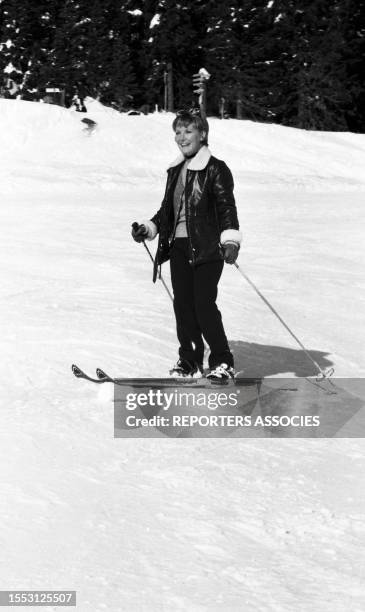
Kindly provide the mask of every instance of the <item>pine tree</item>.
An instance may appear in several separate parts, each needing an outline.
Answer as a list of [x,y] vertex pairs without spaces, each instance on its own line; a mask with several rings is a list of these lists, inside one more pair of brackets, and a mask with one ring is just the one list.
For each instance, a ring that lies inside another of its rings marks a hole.
[[180,2],[173,0],[160,0],[156,8],[159,18],[159,22],[153,29],[153,40],[150,48],[153,59],[149,68],[150,85],[157,94],[159,103],[163,105],[163,76],[168,64],[172,64],[174,92],[174,108],[185,107],[193,102],[192,85],[192,75],[202,67],[204,58],[204,51],[202,42],[204,38],[206,27],[206,15],[204,11],[205,2],[201,0],[184,0]]
[[62,84],[69,93],[68,102],[76,92],[82,97],[90,95],[106,103],[121,107],[125,104],[126,100],[131,100],[136,92],[135,78],[130,56],[130,28],[127,7],[128,3],[120,0],[104,0],[101,4],[100,0],[65,0],[58,29],[56,34],[53,55],[54,79]]
[[18,95],[27,99],[38,99],[47,86],[65,87],[69,102],[76,91],[81,96],[90,95],[119,108],[157,103],[162,106],[164,99],[164,74],[169,64],[173,67],[174,108],[186,107],[197,101],[192,92],[192,75],[204,66],[212,75],[208,83],[208,113],[218,113],[222,98],[229,113],[235,116],[263,121],[274,121],[307,129],[344,130],[365,131],[365,0],[275,0],[140,0],[0,0],[0,73],[18,83]]
[[2,5],[3,15],[6,21],[2,29],[2,37],[7,38],[9,44],[2,49],[4,53],[2,61],[3,69],[10,65],[14,69],[7,74],[18,84],[20,94],[23,98],[32,99],[39,97],[39,91],[42,86],[42,67],[48,62],[48,54],[54,32],[57,9],[57,0],[39,0],[36,4],[30,0],[24,0],[21,4],[15,0],[6,0]]
[[138,92],[138,86],[135,73],[135,68],[132,60],[133,56],[132,48],[133,44],[132,25],[131,25],[133,14],[130,1],[122,3],[111,0],[106,20],[104,21],[108,23],[107,32],[108,45],[104,54],[104,73],[101,101],[112,105],[121,110],[126,109],[132,105],[136,105],[135,96]]
[[136,0],[136,4],[132,8],[139,8],[141,12],[138,18],[132,22],[132,36],[134,36],[134,43],[132,48],[135,71],[139,88],[139,100],[141,104],[146,103],[150,106],[154,106],[159,100],[161,93],[161,81],[158,76],[156,79],[156,73],[160,73],[160,69],[155,70],[159,63],[154,57],[155,36],[158,32],[154,24],[159,18],[158,8],[161,0]]
[[282,83],[285,101],[280,118],[286,124],[307,129],[335,130],[347,128],[346,115],[350,100],[346,87],[346,66],[343,56],[344,38],[341,15],[342,0],[334,0],[329,8],[327,0],[308,0],[302,3],[300,10],[294,0],[276,3],[279,9],[281,38],[286,43],[282,53],[282,62],[285,73]]
[[90,16],[89,3],[85,0],[64,0],[55,37],[51,60],[52,67],[51,80],[56,84],[66,89],[68,102],[76,92],[82,97],[92,92],[89,86],[89,55],[90,45],[89,45],[91,17]]
[[207,7],[208,25],[205,44],[207,69],[213,74],[209,86],[209,93],[213,94],[215,113],[220,100],[224,99],[226,110],[240,118],[247,118],[264,121],[276,119],[277,105],[274,94],[280,79],[280,68],[279,64],[280,50],[275,38],[275,26],[271,10],[271,4],[264,0],[248,0],[244,3],[237,1],[217,3],[212,0]]
[[147,71],[149,63],[149,52],[148,48],[149,30],[149,25],[154,14],[154,10],[158,0],[129,0],[125,7],[127,11],[128,19],[128,41],[123,37],[124,44],[128,46],[128,56],[129,70],[132,77],[134,85],[133,102],[135,107],[146,105],[147,101],[148,84],[147,79]]
[[365,0],[347,0],[344,4],[343,16],[345,45],[344,56],[346,63],[346,83],[347,89],[351,98],[351,104],[347,114],[347,118],[349,129],[359,132],[365,132]]
[[123,38],[120,36],[113,41],[111,56],[106,71],[103,92],[100,100],[105,103],[113,106],[119,110],[126,110],[131,106],[133,106],[134,98],[138,91],[136,80],[130,56],[130,48],[123,42]]

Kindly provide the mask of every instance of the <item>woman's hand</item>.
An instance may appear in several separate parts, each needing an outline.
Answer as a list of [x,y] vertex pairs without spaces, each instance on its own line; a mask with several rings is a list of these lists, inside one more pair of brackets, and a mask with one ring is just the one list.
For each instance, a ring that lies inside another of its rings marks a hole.
[[139,243],[144,241],[147,238],[148,232],[144,224],[133,223],[132,227],[132,231],[131,233],[134,240]]
[[234,264],[237,259],[239,251],[239,247],[240,248],[238,244],[234,242],[228,242],[224,244],[223,243],[224,255],[224,261],[229,264]]

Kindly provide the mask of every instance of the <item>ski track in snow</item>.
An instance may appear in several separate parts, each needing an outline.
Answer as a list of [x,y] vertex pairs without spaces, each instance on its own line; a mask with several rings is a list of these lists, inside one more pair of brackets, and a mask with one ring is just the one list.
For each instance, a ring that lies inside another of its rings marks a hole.
[[[10,102],[1,100],[4,139],[11,128],[13,136],[0,168],[4,189],[0,218],[2,233],[0,247],[3,378],[0,384],[2,403],[1,453],[2,589],[77,589],[78,611],[169,611],[339,612],[364,610],[365,497],[363,483],[364,449],[362,439],[146,439],[113,439],[111,386],[98,386],[73,378],[70,368],[72,361],[93,374],[97,365],[116,376],[162,376],[176,359],[176,343],[172,307],[161,283],[151,284],[151,263],[144,249],[130,240],[130,223],[148,218],[157,210],[163,193],[163,169],[175,154],[169,116],[122,117],[93,103],[99,131],[89,137],[79,133],[79,118],[56,107],[21,102],[21,116]],[[249,123],[212,121],[212,149],[232,166],[236,181],[236,194],[244,240],[239,263],[322,365],[334,364],[337,377],[364,377],[363,328],[364,299],[362,222],[364,136],[314,133]],[[310,362],[234,268],[226,266],[220,288],[219,303],[238,366],[250,375],[305,376],[313,373]],[[242,168],[242,148],[249,161]],[[169,284],[167,265],[162,273]]]

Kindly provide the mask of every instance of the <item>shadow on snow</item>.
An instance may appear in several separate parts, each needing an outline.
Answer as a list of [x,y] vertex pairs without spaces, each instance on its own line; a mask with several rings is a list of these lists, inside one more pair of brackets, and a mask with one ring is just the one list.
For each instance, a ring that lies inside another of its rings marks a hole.
[[[303,350],[299,350],[278,346],[264,345],[234,340],[230,340],[229,343],[235,359],[235,365],[236,371],[243,371],[246,378],[257,377],[263,378],[281,374],[292,373],[299,377],[315,376],[319,372]],[[326,370],[328,367],[333,366],[333,362],[327,358],[328,353],[320,351],[308,350],[308,352],[314,360],[318,363],[322,370]]]

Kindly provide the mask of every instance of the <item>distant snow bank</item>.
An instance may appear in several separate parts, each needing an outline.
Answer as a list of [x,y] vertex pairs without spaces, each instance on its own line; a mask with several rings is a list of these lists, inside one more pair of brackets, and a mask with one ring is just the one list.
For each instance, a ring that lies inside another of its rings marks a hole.
[[[40,191],[76,189],[81,185],[114,190],[121,186],[138,184],[142,181],[160,186],[164,178],[164,168],[178,155],[171,127],[173,115],[168,113],[134,116],[119,113],[89,98],[86,102],[88,114],[41,103],[0,99],[0,177],[3,190],[10,192],[36,187]],[[231,168],[240,189],[303,189],[313,191],[359,190],[365,188],[365,135],[357,134],[307,131],[270,124],[212,118],[210,124],[210,148],[216,156],[224,159]],[[82,120],[87,117],[98,123],[94,131],[89,131]]]

